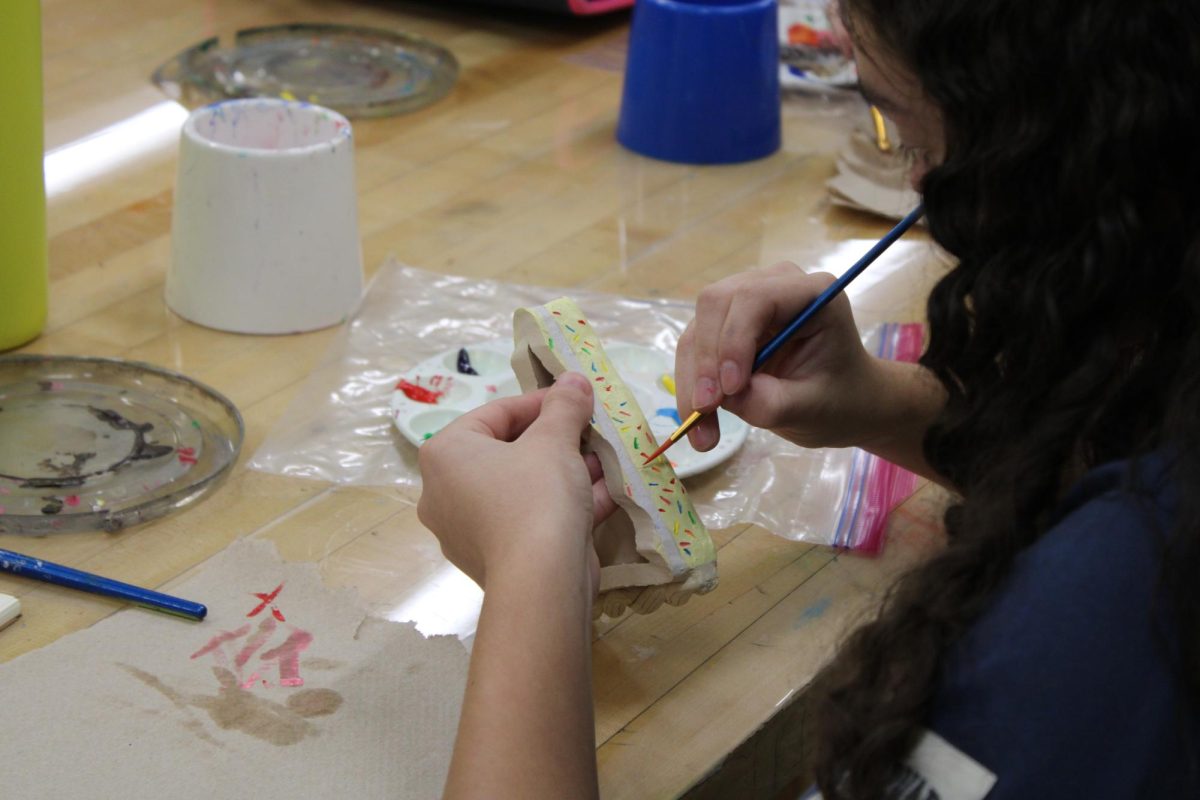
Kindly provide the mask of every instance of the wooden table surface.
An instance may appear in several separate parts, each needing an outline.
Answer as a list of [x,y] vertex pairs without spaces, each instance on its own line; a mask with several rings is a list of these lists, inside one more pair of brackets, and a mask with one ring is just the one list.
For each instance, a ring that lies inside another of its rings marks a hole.
[[[654,161],[623,150],[614,140],[628,17],[569,19],[445,3],[204,0],[43,0],[51,309],[46,331],[25,352],[119,357],[158,364],[205,382],[230,397],[246,417],[247,434],[239,467],[219,490],[191,509],[119,534],[62,534],[40,539],[1,535],[0,546],[146,586],[160,587],[243,536],[273,539],[285,559],[316,561],[331,585],[354,586],[371,608],[394,619],[416,619],[428,631],[472,632],[479,592],[445,563],[432,536],[417,521],[412,500],[378,489],[344,488],[244,468],[335,336],[336,330],[281,337],[246,337],[206,330],[173,316],[163,302],[178,133],[185,111],[148,82],[155,66],[203,38],[253,26],[305,21],[377,26],[422,34],[453,50],[462,68],[451,96],[412,115],[354,122],[360,225],[368,274],[390,256],[424,270],[630,295],[692,298],[703,285],[733,272],[784,260],[841,270],[891,225],[885,221],[830,206],[824,187],[839,147],[864,110],[857,100],[796,96],[784,101],[784,148],[770,158],[737,166],[693,167]],[[598,759],[604,797],[667,797],[685,793],[799,692],[896,571],[937,544],[936,494],[924,488],[892,517],[889,545],[880,559],[845,556],[744,525],[716,532],[721,578],[720,588],[683,606],[597,625],[594,649]],[[107,600],[0,575],[0,591],[20,596],[25,615],[0,635],[0,662],[96,623],[121,607]],[[918,236],[855,300],[860,322],[920,319],[922,296],[939,269]]]

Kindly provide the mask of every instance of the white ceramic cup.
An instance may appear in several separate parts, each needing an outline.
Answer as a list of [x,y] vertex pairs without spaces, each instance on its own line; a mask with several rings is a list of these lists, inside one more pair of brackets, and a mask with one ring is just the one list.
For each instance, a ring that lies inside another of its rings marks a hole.
[[172,227],[172,259],[166,280],[166,302],[181,317],[205,326],[238,333],[275,334],[314,330],[342,322],[357,308],[363,289],[361,245],[358,233],[351,126],[344,116],[319,106],[274,99],[246,99],[218,103],[192,111],[182,130]]

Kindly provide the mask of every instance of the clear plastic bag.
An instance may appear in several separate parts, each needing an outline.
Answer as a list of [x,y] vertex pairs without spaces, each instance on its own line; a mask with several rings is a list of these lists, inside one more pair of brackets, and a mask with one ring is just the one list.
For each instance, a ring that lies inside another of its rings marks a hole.
[[[390,262],[382,266],[369,287],[361,307],[248,464],[252,469],[346,485],[392,487],[414,501],[421,490],[415,447],[398,434],[391,422],[391,395],[400,375],[412,366],[443,351],[511,336],[511,315],[517,307],[540,304],[567,293],[579,304],[603,338],[640,344],[673,356],[678,338],[693,315],[693,304],[678,301],[633,299],[594,292],[526,286],[431,273]],[[745,444],[731,459],[687,481],[690,494],[709,528],[722,528],[745,522],[756,523],[787,538],[854,549],[877,549],[883,520],[893,504],[913,491],[915,479],[892,465],[853,449],[805,450],[766,431],[753,429]],[[915,357],[920,350],[920,325],[886,324],[868,331],[865,342],[883,357]]]
[[[919,479],[916,475],[884,459],[854,447],[847,488],[843,492],[832,540],[833,545],[875,554],[881,548],[887,514],[915,491]],[[874,344],[874,352],[881,358],[915,363],[923,348],[923,326],[916,324],[886,323],[875,330],[867,346]]]
[[[753,522],[783,537],[872,553],[879,550],[887,514],[915,490],[918,479],[912,473],[857,448],[803,449],[762,430],[754,430],[742,450],[731,461],[724,476],[712,475],[696,476],[701,485],[689,489],[710,526],[723,527],[740,522]],[[915,362],[922,348],[923,328],[918,324],[884,323],[865,332],[864,341],[869,350],[884,358]]]

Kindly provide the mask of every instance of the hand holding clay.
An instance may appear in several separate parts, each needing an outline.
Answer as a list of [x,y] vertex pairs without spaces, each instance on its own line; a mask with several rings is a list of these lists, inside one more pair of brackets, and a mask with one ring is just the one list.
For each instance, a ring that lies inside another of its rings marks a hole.
[[580,450],[580,438],[592,412],[592,390],[586,379],[576,374],[565,374],[554,386],[538,392],[497,400],[460,417],[429,440],[418,452],[424,489],[418,505],[418,517],[438,538],[445,556],[486,590],[487,576],[497,570],[518,570],[532,578],[538,569],[561,571],[579,570],[581,580],[589,577],[593,591],[598,584],[598,564],[589,534],[594,523],[612,512],[613,506],[594,457],[586,461]]

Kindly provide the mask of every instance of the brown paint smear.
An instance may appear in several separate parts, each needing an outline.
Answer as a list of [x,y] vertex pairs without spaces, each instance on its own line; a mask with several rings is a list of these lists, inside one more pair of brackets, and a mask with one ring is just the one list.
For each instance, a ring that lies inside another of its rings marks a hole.
[[[265,699],[241,687],[233,673],[227,669],[214,667],[213,672],[221,686],[217,695],[189,695],[171,688],[156,676],[126,664],[117,665],[167,698],[172,704],[190,714],[192,708],[204,710],[217,726],[225,730],[236,730],[277,746],[293,745],[318,731],[308,719],[333,714],[344,703],[341,695],[329,689],[307,689],[291,692],[285,704]],[[191,720],[184,727],[206,741],[218,743]]]

